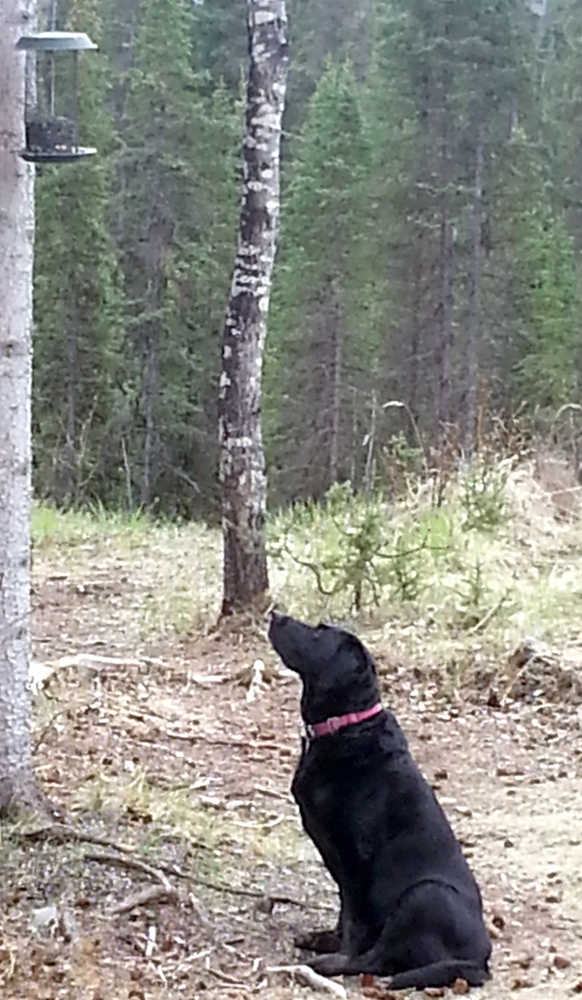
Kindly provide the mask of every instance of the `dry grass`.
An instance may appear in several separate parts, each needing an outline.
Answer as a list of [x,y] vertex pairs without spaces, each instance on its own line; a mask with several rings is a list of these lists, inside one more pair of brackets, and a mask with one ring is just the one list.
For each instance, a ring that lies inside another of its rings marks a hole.
[[[297,684],[275,670],[255,703],[246,700],[249,667],[259,655],[273,668],[276,660],[259,632],[213,631],[220,600],[221,550],[219,533],[204,526],[156,523],[144,517],[62,514],[41,506],[34,513],[34,655],[52,666],[63,656],[88,656],[57,672],[35,699],[36,764],[40,782],[67,818],[89,832],[125,846],[147,864],[177,866],[188,879],[171,878],[178,898],[115,916],[111,909],[148,880],[138,873],[87,858],[99,849],[75,842],[27,842],[18,830],[0,827],[0,988],[6,1000],[174,1000],[178,996],[239,1000],[255,991],[282,1000],[307,995],[284,976],[265,974],[264,967],[296,960],[291,941],[297,928],[329,922],[335,894],[300,826],[288,791],[297,751]],[[375,501],[386,549],[398,538],[426,538],[429,546],[418,555],[418,593],[405,601],[388,575],[376,605],[353,615],[348,588],[329,598],[319,593],[314,574],[283,553],[271,558],[271,583],[275,599],[297,616],[347,619],[369,643],[380,665],[385,698],[398,713],[426,776],[442,775],[440,794],[484,887],[488,920],[495,914],[504,922],[495,949],[494,978],[482,998],[508,1000],[521,983],[533,1000],[568,996],[579,975],[580,850],[576,832],[582,813],[577,776],[582,758],[582,738],[577,710],[539,695],[526,704],[507,699],[501,712],[489,710],[484,695],[491,683],[505,690],[508,655],[527,634],[545,640],[559,652],[578,646],[582,525],[577,515],[559,513],[529,463],[507,469],[501,516],[489,527],[466,529],[463,481],[450,482],[442,509],[432,508],[429,488],[416,488],[398,505]],[[359,517],[357,500],[330,515],[319,509],[276,515],[269,525],[269,545],[274,552],[285,537],[296,556],[321,563],[338,549],[338,523],[349,533]],[[78,935],[67,941],[60,928],[35,929],[36,914],[48,905],[72,914]],[[290,897],[298,904],[273,904],[272,896]],[[350,981],[348,996],[361,996],[358,982]],[[572,963],[557,970],[556,953]]]

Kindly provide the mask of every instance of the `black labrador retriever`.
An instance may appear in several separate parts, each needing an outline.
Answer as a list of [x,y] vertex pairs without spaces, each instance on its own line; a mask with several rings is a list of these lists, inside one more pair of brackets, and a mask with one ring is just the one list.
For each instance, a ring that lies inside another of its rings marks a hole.
[[339,888],[340,914],[337,929],[309,934],[296,943],[323,955],[310,963],[315,970],[326,975],[369,973],[391,977],[391,988],[447,986],[458,977],[477,987],[487,979],[491,944],[483,922],[481,897],[477,883],[435,795],[411,757],[405,737],[392,713],[382,708],[374,660],[360,641],[346,630],[323,624],[313,627],[273,611],[269,628],[269,640],[287,667],[298,673],[303,683],[301,711],[307,734],[292,786],[304,826]]

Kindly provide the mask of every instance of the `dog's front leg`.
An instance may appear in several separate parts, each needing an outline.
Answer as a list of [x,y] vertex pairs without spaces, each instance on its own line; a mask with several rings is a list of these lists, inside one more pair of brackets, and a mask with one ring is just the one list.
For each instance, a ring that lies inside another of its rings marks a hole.
[[343,917],[344,909],[340,892],[340,911],[337,924],[335,929],[323,930],[310,932],[296,937],[294,941],[295,946],[302,949],[312,951],[322,955],[326,955],[340,951],[342,946],[344,921]]

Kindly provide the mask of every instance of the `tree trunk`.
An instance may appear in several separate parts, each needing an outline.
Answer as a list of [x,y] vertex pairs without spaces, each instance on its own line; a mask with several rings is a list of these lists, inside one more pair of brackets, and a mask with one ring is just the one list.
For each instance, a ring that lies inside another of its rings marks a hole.
[[17,155],[24,144],[24,98],[25,56],[14,49],[18,38],[31,30],[34,23],[34,0],[3,0],[0,15],[0,219],[0,422],[0,813],[35,801],[31,764],[29,669],[30,632],[29,628],[31,459],[30,434],[32,290],[34,218],[34,169]]
[[143,473],[140,502],[143,508],[150,508],[152,501],[152,487],[155,476],[154,471],[154,462],[156,429],[154,409],[158,391],[158,360],[157,339],[159,335],[157,329],[152,329],[148,336],[145,363],[145,371],[143,389],[143,403],[145,428],[144,435],[143,458]]
[[281,122],[285,96],[287,67],[287,22],[284,0],[247,0],[249,51],[249,75],[247,92],[246,133],[243,150],[244,182],[237,253],[224,329],[219,400],[220,476],[221,480],[224,548],[222,613],[226,614],[265,603],[269,591],[264,532],[266,501],[266,478],[260,419],[262,362],[279,212],[279,162]]
[[480,126],[476,142],[473,193],[471,208],[470,225],[471,259],[470,264],[468,298],[467,337],[465,359],[466,370],[465,377],[465,391],[466,395],[464,411],[461,418],[463,422],[463,436],[464,450],[468,455],[472,452],[475,441],[477,402],[478,357],[481,302],[481,248],[482,202],[483,146],[483,131]]
[[[423,246],[423,231],[419,228],[416,234],[414,258],[412,268],[412,300],[410,326],[410,354],[408,384],[408,393],[409,407],[414,419],[418,419],[419,403],[420,368],[420,346],[422,322],[423,272],[424,263]],[[417,446],[408,429],[407,434],[411,444]]]
[[77,324],[69,314],[67,320],[67,403],[66,436],[63,459],[61,498],[69,505],[75,500],[77,485],[77,470],[78,466],[76,433],[77,421],[77,389],[78,367],[77,334]]
[[[163,306],[167,280],[167,258],[175,230],[175,223],[161,200],[153,205],[144,252],[144,266],[147,277],[147,287],[144,297],[155,317],[147,321],[144,331],[145,348],[144,355],[144,372],[142,384],[142,402],[144,422],[143,470],[140,501],[143,508],[150,508],[154,500],[154,488],[158,473],[158,431],[156,413],[160,382],[160,344],[164,333],[160,316]],[[154,172],[154,191],[159,192],[162,187],[162,179]]]
[[329,463],[329,486],[333,485],[338,480],[339,444],[341,413],[342,381],[342,334],[340,310],[337,292],[334,282],[332,286],[333,301],[332,314],[333,318],[332,343],[332,373],[331,424]]
[[377,392],[373,389],[372,397],[370,428],[368,434],[368,441],[366,461],[364,477],[364,490],[365,494],[370,495],[374,484],[374,457],[376,437],[377,409]]
[[444,211],[440,225],[439,269],[440,275],[440,295],[438,309],[438,323],[436,361],[437,388],[436,409],[437,425],[436,429],[437,439],[441,441],[451,417],[451,355],[453,336],[452,325],[454,262],[454,227]]
[[[453,123],[449,100],[451,84],[449,68],[445,61],[441,69],[440,75],[439,126],[439,163],[440,203],[439,210],[440,220],[439,257],[438,272],[440,285],[437,316],[436,383],[436,440],[439,447],[446,435],[446,425],[451,421],[451,357],[453,342],[453,299],[455,252],[455,228],[452,220],[451,203],[452,169],[451,128]],[[445,18],[442,28],[444,38],[448,37],[450,29]]]

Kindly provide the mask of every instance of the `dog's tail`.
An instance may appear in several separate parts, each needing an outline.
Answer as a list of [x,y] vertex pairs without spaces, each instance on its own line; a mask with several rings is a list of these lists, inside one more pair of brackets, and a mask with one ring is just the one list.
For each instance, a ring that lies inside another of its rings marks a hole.
[[464,979],[471,986],[481,986],[490,977],[486,968],[471,961],[447,959],[394,975],[389,982],[389,988],[394,989],[402,989],[412,987],[419,989],[430,987],[445,987],[451,985],[457,978]]

